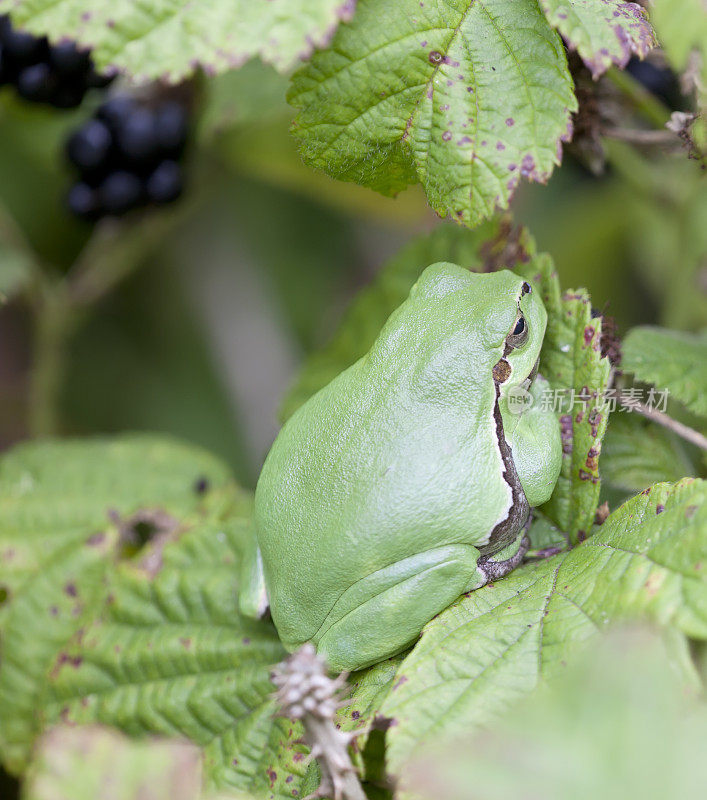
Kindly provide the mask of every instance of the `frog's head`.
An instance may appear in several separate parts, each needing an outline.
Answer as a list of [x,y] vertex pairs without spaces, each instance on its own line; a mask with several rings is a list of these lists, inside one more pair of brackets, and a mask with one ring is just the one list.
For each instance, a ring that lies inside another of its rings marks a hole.
[[543,304],[538,294],[529,283],[513,273],[505,270],[488,276],[495,281],[496,292],[493,304],[498,324],[489,324],[489,334],[493,336],[493,341],[489,343],[491,348],[502,347],[502,355],[493,368],[494,381],[502,388],[522,385],[527,389],[536,375],[547,322],[547,315]]
[[507,269],[492,273],[474,273],[451,264],[439,263],[426,268],[411,293],[411,300],[419,300],[427,313],[444,320],[443,328],[451,337],[455,328],[463,332],[475,354],[477,372],[481,374],[492,372],[494,381],[503,395],[508,388],[521,385],[528,388],[536,373],[547,321],[547,315],[539,294],[527,281]]

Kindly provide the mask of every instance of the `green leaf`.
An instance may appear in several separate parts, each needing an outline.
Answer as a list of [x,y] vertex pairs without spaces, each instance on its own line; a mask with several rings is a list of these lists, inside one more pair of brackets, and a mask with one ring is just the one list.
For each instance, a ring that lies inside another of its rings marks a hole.
[[58,656],[42,701],[44,725],[60,720],[79,723],[97,722],[114,726],[134,737],[149,734],[186,737],[203,747],[207,782],[214,787],[268,792],[291,798],[305,767],[303,747],[294,743],[299,734],[287,720],[273,720],[274,704],[268,669],[285,655],[272,624],[241,617],[237,605],[238,559],[249,523],[247,519],[200,525],[163,550],[163,565],[154,575],[124,564],[111,582],[107,606],[96,622]]
[[613,63],[624,68],[633,54],[643,58],[656,44],[655,37],[645,11],[635,3],[618,0],[539,0],[550,23],[558,29],[571,48],[576,49],[591,72],[594,79],[598,79]]
[[357,182],[386,194],[395,194],[411,183],[421,182],[433,209],[471,227],[491,215],[496,207],[505,208],[521,178],[545,182],[560,159],[560,143],[571,135],[570,115],[577,107],[561,39],[549,26],[536,0],[457,0],[453,2],[420,4],[417,0],[360,0],[352,23],[340,27],[329,49],[316,53],[309,64],[295,74],[288,100],[300,111],[293,126],[306,162],[340,179]]
[[187,525],[233,501],[227,469],[200,449],[184,446],[166,437],[130,436],[116,439],[36,443],[19,446],[0,459],[0,626],[3,656],[0,668],[0,752],[10,771],[21,771],[38,728],[36,702],[57,651],[92,616],[105,593],[104,579],[121,546],[129,516],[139,511],[159,512],[179,525]]
[[354,747],[354,763],[365,778],[372,779],[379,777],[370,775],[370,771],[379,765],[370,763],[371,759],[367,759],[368,752],[367,748],[372,734],[376,729],[381,730],[385,728],[384,720],[378,713],[386,697],[394,685],[397,671],[406,654],[400,654],[353,674],[348,678],[352,693],[342,701],[346,704],[337,712],[337,725],[342,730],[349,732],[357,732]]
[[695,477],[695,467],[688,455],[682,441],[665,429],[634,413],[623,412],[612,415],[602,449],[602,475],[605,482],[628,492],[637,492],[655,483],[666,481],[676,481],[683,477]]
[[[609,414],[603,399],[609,382],[610,366],[608,359],[601,356],[601,318],[593,318],[590,299],[585,290],[570,291],[560,297],[559,285],[549,257],[544,258],[537,278],[548,313],[548,325],[541,355],[540,371],[546,377],[555,393],[551,400],[559,412],[562,432],[563,458],[560,477],[550,500],[541,509],[568,535],[571,543],[585,538],[593,523],[600,496],[599,457]],[[525,267],[524,272],[530,277],[530,270]]]
[[625,370],[633,373],[639,381],[654,384],[660,393],[667,389],[671,395],[686,405],[689,410],[698,415],[707,416],[707,330],[698,335],[648,326],[633,328],[624,339],[622,365]]
[[283,71],[287,71],[300,59],[308,57],[315,47],[325,47],[340,20],[350,19],[354,9],[352,0],[290,0],[286,4],[259,0],[204,0],[196,4],[188,0],[155,0],[149,3],[136,3],[132,0],[98,3],[87,0],[0,0],[0,12],[9,12],[14,23],[36,34],[48,35],[53,41],[66,37],[93,49],[93,58],[99,70],[122,70],[138,80],[164,79],[177,83],[201,67],[210,72],[220,72],[240,66],[255,56]]
[[430,234],[417,238],[386,263],[371,283],[356,296],[330,343],[309,358],[283,401],[280,416],[283,421],[293,414],[306,400],[366,353],[371,347],[388,317],[406,298],[412,286],[427,266],[438,261],[450,261],[464,266],[473,271],[493,270],[502,266],[513,268],[516,264],[531,260],[535,252],[534,242],[523,228],[512,229],[508,221],[495,219],[472,231],[450,225],[441,225]]
[[490,800],[513,798],[543,798],[547,800],[574,800],[699,797],[707,784],[707,763],[702,755],[707,735],[707,704],[677,680],[669,658],[659,640],[646,631],[619,629],[579,663],[572,664],[565,675],[548,692],[535,696],[490,730],[451,741],[440,741],[425,750],[403,770],[399,796],[408,800],[451,800],[472,795]]
[[205,799],[201,789],[202,764],[199,749],[183,741],[152,740],[146,743],[135,743],[113,730],[96,726],[80,727],[58,726],[43,736],[39,743],[35,760],[23,789],[22,800],[95,800],[109,797],[113,800],[196,800]]
[[466,595],[426,626],[419,642],[397,672],[396,685],[383,704],[382,713],[394,721],[388,732],[388,764],[396,775],[420,742],[439,736],[452,736],[487,723],[546,679],[557,674],[578,649],[611,622],[645,616],[662,625],[672,625],[693,638],[707,639],[707,482],[688,479],[677,484],[659,484],[621,506],[589,539],[569,552],[516,570],[504,579]]
[[288,83],[287,78],[268,66],[258,61],[252,61],[237,70],[232,70],[210,80],[206,86],[207,98],[198,120],[200,138],[208,142],[212,138],[231,128],[251,123],[262,123],[272,120],[283,121],[283,128],[291,116],[291,110],[286,103],[285,98]]

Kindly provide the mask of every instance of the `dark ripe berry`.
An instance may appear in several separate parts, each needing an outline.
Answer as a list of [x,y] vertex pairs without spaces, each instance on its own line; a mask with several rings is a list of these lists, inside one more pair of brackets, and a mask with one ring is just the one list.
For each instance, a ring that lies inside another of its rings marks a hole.
[[84,97],[85,93],[84,86],[74,81],[61,82],[55,89],[48,101],[54,107],[63,109],[74,108],[80,105]]
[[115,133],[118,147],[122,154],[131,161],[139,163],[149,161],[156,153],[158,144],[157,139],[155,115],[148,109],[138,107],[128,116],[124,120]]
[[113,81],[113,76],[106,75],[98,73],[93,65],[91,63],[89,69],[85,77],[85,83],[88,88],[96,88],[100,89],[105,88]]
[[117,131],[137,107],[135,101],[130,97],[126,95],[116,95],[105,102],[100,106],[96,114],[97,118],[104,121],[113,131]]
[[88,71],[90,64],[90,59],[89,52],[85,50],[80,50],[74,42],[68,41],[64,41],[50,47],[49,56],[50,62],[57,71],[63,75],[76,75]]
[[113,141],[111,133],[107,126],[99,120],[93,119],[87,122],[70,137],[67,144],[67,155],[71,162],[80,170],[86,172],[97,170],[105,164],[110,153]]
[[175,161],[169,160],[165,160],[156,168],[148,178],[146,184],[147,195],[150,201],[160,204],[172,202],[180,196],[183,188],[183,182],[181,168]]
[[142,198],[142,181],[135,175],[123,170],[119,170],[109,175],[104,181],[99,188],[100,201],[106,213],[118,215],[124,213],[139,204]]
[[49,65],[45,61],[23,68],[20,72],[17,78],[17,92],[24,98],[31,101],[40,102],[47,102],[55,86],[55,78]]
[[98,202],[98,198],[95,190],[83,182],[78,182],[69,191],[67,198],[67,203],[68,207],[73,214],[83,219],[90,220],[97,218],[99,210]]
[[157,139],[162,155],[176,157],[183,151],[186,143],[188,130],[187,115],[185,108],[181,104],[174,102],[167,102],[158,108],[155,113]]
[[632,58],[626,68],[629,73],[652,94],[662,99],[670,108],[677,109],[681,104],[681,94],[678,80],[675,74],[667,67],[659,65],[651,61]]
[[7,64],[4,56],[3,47],[2,43],[0,41],[0,85],[4,84],[10,81],[12,76],[12,73]]
[[48,48],[48,44],[46,38],[37,38],[26,32],[17,30],[10,28],[3,36],[4,51],[8,59],[20,65],[26,65],[31,64],[46,58]]

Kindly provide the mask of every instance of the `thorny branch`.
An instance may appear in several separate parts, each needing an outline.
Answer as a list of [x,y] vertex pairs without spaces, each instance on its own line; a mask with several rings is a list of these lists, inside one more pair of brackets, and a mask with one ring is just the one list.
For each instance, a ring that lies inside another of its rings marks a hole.
[[278,690],[275,696],[284,716],[302,721],[305,732],[304,737],[313,757],[317,759],[322,775],[320,787],[312,797],[330,797],[334,800],[367,800],[348,752],[348,746],[356,734],[346,733],[335,727],[334,718],[339,705],[340,693],[347,677],[344,672],[334,679],[327,676],[325,662],[316,655],[314,647],[310,644],[306,644],[274,668],[272,679]]

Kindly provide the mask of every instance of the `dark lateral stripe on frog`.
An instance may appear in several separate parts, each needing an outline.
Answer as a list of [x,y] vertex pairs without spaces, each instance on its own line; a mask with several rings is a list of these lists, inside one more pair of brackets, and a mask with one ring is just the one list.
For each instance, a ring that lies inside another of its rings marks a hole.
[[499,451],[504,465],[503,478],[510,487],[512,495],[512,503],[506,518],[497,524],[492,531],[487,544],[479,547],[480,554],[488,556],[498,552],[510,544],[515,538],[527,520],[530,510],[528,502],[520,483],[512,456],[511,450],[506,440],[499,403],[500,397],[500,386],[495,382],[495,398],[493,414]]

